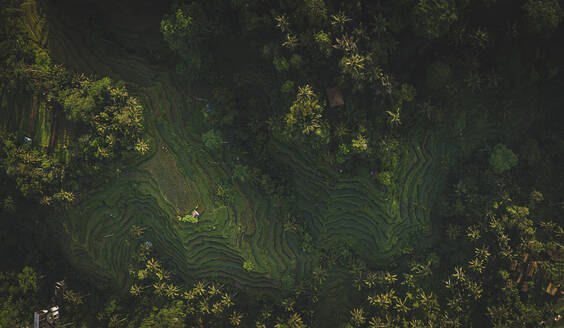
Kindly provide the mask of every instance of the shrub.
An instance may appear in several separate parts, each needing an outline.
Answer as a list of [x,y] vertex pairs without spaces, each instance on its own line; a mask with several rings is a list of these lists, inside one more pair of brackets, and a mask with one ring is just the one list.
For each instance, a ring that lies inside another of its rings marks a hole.
[[494,148],[490,157],[489,163],[495,173],[499,174],[509,170],[517,165],[518,157],[508,148],[502,144],[497,144]]
[[527,19],[535,29],[538,32],[545,30],[553,30],[562,22],[563,12],[558,0],[528,0],[523,6]]
[[212,129],[202,135],[202,140],[205,147],[211,150],[216,150],[220,148],[223,141],[220,132],[213,129]]
[[290,66],[288,62],[284,57],[279,57],[277,56],[273,58],[273,65],[275,69],[279,72],[284,72],[289,70]]
[[294,82],[290,80],[286,80],[281,87],[281,92],[287,94],[292,93],[294,90]]
[[343,164],[345,162],[350,159],[351,155],[350,152],[351,152],[350,148],[345,144],[340,144],[337,151],[336,156],[336,160],[339,164]]
[[389,171],[384,171],[379,174],[378,174],[377,178],[378,182],[385,186],[390,186],[392,183],[392,173]]

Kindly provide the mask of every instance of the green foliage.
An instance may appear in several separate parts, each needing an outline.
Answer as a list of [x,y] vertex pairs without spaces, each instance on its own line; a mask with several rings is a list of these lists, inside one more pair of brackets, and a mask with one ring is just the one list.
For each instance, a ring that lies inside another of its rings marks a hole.
[[393,171],[399,164],[400,155],[399,154],[399,150],[400,145],[398,140],[393,138],[385,138],[379,141],[378,148],[378,157],[381,163],[384,170]]
[[349,160],[351,157],[351,151],[349,147],[345,144],[340,144],[338,147],[336,155],[336,159],[337,163],[342,164]]
[[286,80],[281,87],[281,92],[285,94],[289,94],[294,92],[294,82],[290,80]]
[[17,275],[18,283],[19,286],[25,294],[27,291],[36,292],[38,291],[38,278],[36,273],[34,269],[26,266],[22,270],[22,272]]
[[185,323],[186,313],[185,315],[186,307],[182,301],[176,301],[166,307],[162,308],[154,308],[152,312],[142,320],[140,327],[143,328],[163,327],[170,328],[181,328],[185,327]]
[[216,150],[220,149],[223,142],[223,140],[219,131],[212,129],[207,132],[203,134],[202,135],[202,140],[205,147],[211,150]]
[[290,63],[291,67],[297,70],[301,69],[304,62],[303,58],[300,55],[296,54],[292,54],[292,55],[290,58]]
[[0,327],[10,327],[31,326],[32,322],[30,314],[39,307],[38,287],[39,279],[34,269],[30,267],[24,267],[21,272],[0,272]]
[[358,134],[355,138],[352,139],[352,143],[351,145],[354,152],[359,154],[369,152],[368,141],[368,139],[364,136],[362,134]]
[[502,144],[497,144],[494,148],[489,159],[489,163],[492,168],[494,172],[499,174],[509,170],[517,165],[518,157],[508,148]]
[[243,264],[243,268],[247,271],[255,271],[256,269],[256,268],[253,261],[251,260],[245,260]]
[[286,126],[289,132],[294,135],[298,133],[307,136],[321,136],[323,133],[322,129],[324,129],[322,116],[324,109],[324,105],[321,101],[318,96],[313,90],[310,85],[307,84],[302,87],[299,87],[297,95],[295,100],[290,108],[290,112],[285,117]]
[[527,19],[537,32],[554,30],[559,26],[562,20],[564,13],[558,0],[527,0],[523,6],[523,10],[525,11]]
[[369,55],[361,55],[357,53],[353,53],[349,55],[342,58],[339,65],[341,69],[343,74],[350,76],[354,80],[364,80],[368,78],[370,73],[369,68],[371,64],[372,60]]
[[67,119],[77,124],[87,126],[90,133],[81,135],[79,141],[85,156],[84,161],[112,159],[116,152],[136,143],[143,130],[143,108],[134,97],[130,96],[123,86],[113,84],[109,77],[92,81],[86,78],[82,78],[73,87],[62,91],[58,98],[63,106]]
[[315,41],[317,45],[319,51],[326,57],[330,57],[332,53],[332,46],[331,41],[328,34],[323,31],[318,31],[314,36]]
[[[108,78],[96,79],[73,73],[61,66],[54,64],[44,43],[37,40],[43,36],[37,35],[35,28],[45,28],[41,22],[37,22],[40,26],[23,26],[30,15],[38,15],[36,4],[32,1],[23,3],[21,9],[10,8],[18,2],[8,4],[1,14],[9,16],[5,31],[7,39],[2,42],[3,72],[0,79],[7,96],[3,101],[12,102],[19,93],[29,99],[28,103],[12,103],[18,111],[9,109],[3,114],[14,118],[20,112],[26,112],[30,104],[34,103],[41,113],[31,120],[28,126],[43,124],[52,127],[37,137],[40,141],[21,144],[12,134],[6,132],[16,127],[10,126],[2,132],[2,143],[0,147],[0,160],[1,172],[11,178],[23,196],[31,197],[45,205],[61,205],[65,207],[76,199],[79,178],[94,175],[110,160],[118,157],[140,140],[143,130],[143,109],[136,99],[129,95],[122,83],[115,83]],[[44,20],[40,16],[35,19]]]
[[290,66],[290,65],[287,60],[283,57],[281,57],[275,56],[273,59],[273,64],[275,68],[278,72],[284,72],[289,70]]
[[419,0],[414,8],[415,30],[417,33],[430,39],[434,39],[443,35],[449,31],[450,27],[458,18],[456,4],[454,0]]
[[321,24],[327,20],[327,8],[324,0],[303,0],[303,6],[302,10],[303,14],[306,18],[308,23],[312,25],[317,25]]
[[135,144],[134,149],[141,155],[145,155],[150,149],[148,143],[143,140],[144,139],[139,139]]
[[209,34],[208,22],[202,9],[197,3],[193,2],[188,5],[183,6],[177,9],[173,15],[165,15],[161,22],[161,32],[170,49],[181,59],[176,68],[176,73],[185,80],[191,82],[197,78],[207,65],[203,52],[205,48],[202,41],[208,38]]
[[385,186],[390,186],[392,183],[392,173],[389,171],[382,171],[384,172],[380,172],[377,177],[379,183]]
[[185,214],[187,215],[180,217],[179,215],[178,220],[181,222],[185,222],[193,224],[195,224],[199,222],[198,218],[195,217],[190,214]]
[[404,102],[411,102],[414,100],[417,93],[415,87],[412,85],[405,83],[403,83],[400,88],[398,96],[400,100],[396,101],[400,104]]
[[233,179],[236,179],[242,182],[248,181],[250,176],[249,170],[247,166],[238,164],[235,164],[233,169],[232,176]]

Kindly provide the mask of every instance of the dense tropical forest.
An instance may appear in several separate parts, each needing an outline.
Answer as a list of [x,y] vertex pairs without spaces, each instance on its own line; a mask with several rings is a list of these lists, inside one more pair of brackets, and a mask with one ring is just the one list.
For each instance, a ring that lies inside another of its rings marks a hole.
[[52,327],[253,327],[257,328],[354,327],[564,327],[564,1],[556,0],[121,0],[0,0],[0,251],[0,327],[32,327],[36,310],[60,307]]

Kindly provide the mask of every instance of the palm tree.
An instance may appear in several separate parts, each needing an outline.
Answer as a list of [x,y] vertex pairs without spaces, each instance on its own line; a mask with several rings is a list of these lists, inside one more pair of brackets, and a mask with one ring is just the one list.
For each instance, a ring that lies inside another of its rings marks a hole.
[[452,240],[456,240],[460,234],[460,227],[457,225],[449,224],[447,227],[446,234],[448,238]]
[[275,18],[276,23],[276,27],[278,28],[284,33],[288,31],[289,31],[289,20],[286,14],[282,14],[284,15],[280,15]]
[[301,317],[298,313],[293,313],[288,319],[287,323],[289,328],[306,328],[306,326],[303,322],[302,318]]
[[345,34],[340,38],[336,38],[334,48],[343,50],[346,53],[356,53],[357,51],[357,45],[356,41],[353,37],[346,34]]
[[210,314],[210,309],[209,304],[206,298],[205,298],[201,300],[200,299],[199,305],[200,313],[203,314]]
[[211,312],[217,315],[218,314],[222,313],[224,310],[224,306],[221,302],[217,302],[212,305],[212,309]]
[[391,273],[386,271],[384,275],[384,280],[387,284],[391,285],[397,281],[397,274],[391,274]]
[[287,312],[291,312],[294,310],[295,300],[291,299],[292,298],[287,298],[282,301],[282,305]]
[[134,236],[138,238],[142,236],[145,230],[145,228],[143,228],[134,224],[134,225],[131,226],[131,231]]
[[478,258],[475,258],[469,261],[469,267],[473,270],[479,273],[482,273],[485,268],[484,261]]
[[231,298],[231,297],[228,293],[224,293],[222,296],[222,301],[221,301],[223,305],[224,305],[228,308],[234,305],[234,303]]
[[133,284],[130,289],[130,294],[134,295],[135,296],[139,296],[144,288],[144,287],[134,284]]
[[433,308],[437,306],[437,303],[432,292],[428,294],[424,293],[426,292],[422,290],[418,293],[417,298],[419,302],[425,311],[430,312]]
[[159,280],[165,280],[165,281],[170,279],[170,273],[161,268],[155,272],[155,274]]
[[387,323],[383,322],[383,321],[381,318],[377,317],[372,317],[368,323],[370,328],[385,328],[389,327]]
[[451,275],[458,281],[464,282],[466,278],[462,267],[457,267],[459,266],[455,267],[455,273]]
[[79,293],[74,291],[70,289],[68,289],[63,292],[63,299],[73,305],[79,305],[83,303],[83,298]]
[[350,21],[352,20],[348,17],[341,11],[335,15],[331,15],[331,25],[332,25],[339,28],[341,32],[343,32],[345,24]]
[[388,110],[387,112],[385,113],[389,115],[388,122],[390,125],[391,126],[397,126],[401,125],[400,114],[400,109],[398,106],[395,113]]
[[482,84],[482,78],[479,74],[478,72],[472,71],[471,71],[465,80],[467,86],[472,92],[476,92],[481,90]]
[[156,294],[161,296],[164,295],[165,291],[167,287],[166,283],[160,282],[156,283],[154,283],[153,286],[154,289]]
[[363,308],[358,308],[350,311],[351,316],[351,320],[355,326],[359,326],[363,324],[366,320],[366,319],[363,314]]
[[427,326],[420,320],[414,319],[413,319],[408,322],[409,326],[409,328],[423,328]]
[[156,271],[160,269],[160,265],[158,261],[153,258],[149,259],[146,264],[146,269],[149,271]]
[[476,248],[475,251],[475,255],[479,258],[485,262],[486,262],[491,254],[489,253],[488,248],[487,246],[483,246],[482,248]]
[[326,280],[328,275],[327,270],[319,266],[314,269],[313,274],[315,280],[320,286]]
[[351,55],[343,57],[340,62],[340,66],[344,74],[349,74],[354,80],[361,80],[365,78],[367,70],[367,64],[369,64],[372,59],[368,56],[362,56],[357,53],[352,53]]
[[404,273],[403,276],[403,280],[401,283],[401,284],[411,288],[415,288],[415,276],[411,274],[408,274]]
[[179,295],[179,288],[173,284],[168,284],[165,291],[166,296],[172,299]]
[[212,284],[212,285],[208,287],[208,293],[212,296],[216,295],[221,294],[221,291]]
[[243,317],[243,314],[237,313],[239,312],[234,311],[230,317],[229,320],[231,324],[237,327],[241,324],[241,321]]
[[401,298],[396,298],[396,303],[394,306],[394,307],[398,312],[406,314],[408,313],[410,309],[407,305],[407,297],[402,300]]
[[136,150],[139,154],[144,155],[150,150],[149,146],[143,139],[139,139],[134,146],[135,152]]
[[467,232],[466,236],[472,241],[474,242],[479,240],[481,237],[481,232],[478,226],[474,225],[467,227]]
[[200,281],[201,282],[198,282],[194,285],[193,292],[198,296],[204,295],[206,291],[204,283]]
[[118,314],[115,314],[111,316],[109,321],[108,323],[108,327],[111,328],[119,327],[128,319],[125,317],[120,319]]
[[282,44],[282,46],[287,48],[289,49],[293,49],[297,47],[299,43],[297,36],[289,33],[286,35],[286,42],[285,40]]

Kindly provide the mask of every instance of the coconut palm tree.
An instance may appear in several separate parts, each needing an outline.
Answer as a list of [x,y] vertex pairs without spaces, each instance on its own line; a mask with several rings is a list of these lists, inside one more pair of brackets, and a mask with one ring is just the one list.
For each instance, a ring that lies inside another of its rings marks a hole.
[[338,28],[342,33],[344,30],[345,24],[351,21],[352,20],[343,13],[342,11],[334,15],[331,15],[331,25]]
[[394,305],[395,310],[399,312],[400,313],[407,314],[410,310],[409,306],[407,304],[407,297],[406,297],[403,299],[399,298],[396,298],[396,302]]
[[487,246],[483,246],[482,248],[476,248],[475,250],[475,256],[486,262],[491,254],[489,253],[488,248]]
[[146,264],[146,269],[149,271],[156,271],[160,269],[160,265],[158,261],[153,258],[149,259]]
[[286,40],[282,43],[282,46],[287,48],[289,49],[293,49],[297,47],[299,43],[297,36],[293,35],[295,34],[288,33],[286,36]]
[[202,282],[200,281],[195,284],[193,289],[192,289],[194,293],[198,296],[204,295],[206,293],[205,284]]
[[302,318],[301,317],[298,313],[294,313],[288,318],[287,323],[288,327],[291,328],[306,328],[306,326],[303,322]]
[[154,283],[153,286],[155,293],[156,294],[160,296],[164,295],[167,287],[166,283],[162,282],[156,282],[158,283]]
[[485,268],[484,261],[479,258],[475,258],[469,261],[469,268],[476,272],[481,273],[482,273]]
[[179,288],[173,284],[168,284],[166,287],[165,291],[165,295],[171,299],[177,297],[179,294]]
[[134,295],[135,296],[140,296],[141,292],[143,291],[144,287],[134,284],[133,284],[130,289],[130,294]]
[[394,284],[397,280],[397,274],[391,274],[390,272],[386,271],[383,278],[385,282],[389,285],[390,285]]
[[400,109],[398,106],[395,112],[389,111],[384,112],[389,115],[388,120],[389,125],[392,126],[398,126],[402,124],[400,118]]
[[240,326],[242,318],[243,318],[243,314],[239,313],[235,311],[234,311],[230,317],[229,316],[229,320],[232,325],[237,327]]
[[221,294],[221,291],[213,284],[208,287],[208,291],[209,295],[213,296],[216,295]]
[[355,326],[359,326],[363,324],[366,320],[365,316],[364,318],[363,308],[356,308],[350,311],[351,316],[351,320]]
[[224,293],[222,296],[222,301],[221,299],[222,304],[226,306],[228,308],[234,305],[234,301],[233,303],[231,296],[227,293]]
[[459,266],[455,267],[455,273],[451,275],[458,281],[463,282],[466,280],[465,274],[462,267],[457,267]]
[[131,226],[131,231],[133,235],[137,238],[141,237],[143,234],[145,230],[145,228],[143,228],[134,224],[134,225]]
[[282,301],[282,305],[287,312],[291,312],[294,310],[295,300],[291,299],[292,298],[287,298]]
[[276,27],[280,29],[282,33],[289,32],[289,20],[286,14],[284,14],[276,17],[275,16]]

